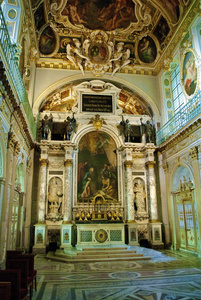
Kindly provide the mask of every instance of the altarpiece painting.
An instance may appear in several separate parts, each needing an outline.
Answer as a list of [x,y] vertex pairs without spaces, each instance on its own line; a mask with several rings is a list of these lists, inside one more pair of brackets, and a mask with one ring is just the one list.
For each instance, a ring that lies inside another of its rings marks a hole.
[[94,131],[89,133],[88,133],[81,139],[79,144],[78,165],[78,201],[92,201],[97,195],[101,195],[106,201],[111,202],[118,200],[117,177],[117,168],[116,149],[116,145],[114,141],[107,133]]

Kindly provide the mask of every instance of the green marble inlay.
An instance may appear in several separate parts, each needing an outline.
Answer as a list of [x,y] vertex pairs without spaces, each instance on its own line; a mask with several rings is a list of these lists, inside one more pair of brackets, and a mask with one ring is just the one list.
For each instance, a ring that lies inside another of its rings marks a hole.
[[81,234],[81,242],[92,242],[92,231],[81,231],[80,236]]
[[120,230],[110,230],[110,241],[122,241],[122,231]]

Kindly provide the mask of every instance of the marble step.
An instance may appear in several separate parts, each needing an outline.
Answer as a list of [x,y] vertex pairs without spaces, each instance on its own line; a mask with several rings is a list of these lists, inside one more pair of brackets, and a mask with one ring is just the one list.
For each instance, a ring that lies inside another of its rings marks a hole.
[[93,248],[81,248],[82,251],[91,251],[89,252],[98,251],[102,251],[100,252],[105,251],[113,251],[126,250],[129,248],[125,247],[95,247]]
[[148,256],[145,256],[147,257],[141,256],[136,257],[130,256],[124,257],[126,256],[120,257],[106,257],[102,258],[100,257],[82,258],[78,258],[78,256],[73,257],[66,254],[63,254],[63,255],[52,252],[48,252],[46,258],[49,259],[56,261],[71,263],[75,263],[92,262],[98,262],[117,261],[134,261],[145,260],[149,260],[152,258]]
[[[116,253],[110,254],[100,254],[102,253],[98,254],[94,255],[96,254],[92,255],[94,256],[90,255],[86,255],[82,254],[84,255],[68,256],[72,258],[70,259],[91,259],[95,260],[101,258],[121,258],[126,257],[124,258],[131,257],[141,257],[144,255],[142,254],[135,254],[137,253],[131,254],[132,253],[128,254],[114,254]],[[61,254],[57,254],[57,256],[61,256]]]
[[95,251],[97,250],[91,251],[81,251],[77,252],[78,257],[80,255],[98,255],[98,253],[105,254],[127,254],[125,255],[129,254],[133,254],[137,252],[133,250],[114,250],[114,249],[109,251],[105,249],[103,250],[105,251]]

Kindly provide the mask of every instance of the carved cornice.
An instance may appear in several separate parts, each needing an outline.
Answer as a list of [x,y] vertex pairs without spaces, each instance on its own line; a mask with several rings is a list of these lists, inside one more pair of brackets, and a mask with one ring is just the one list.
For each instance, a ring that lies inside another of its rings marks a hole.
[[49,162],[49,160],[47,159],[39,159],[41,167],[42,166],[47,166]]
[[187,138],[191,135],[196,131],[201,128],[201,118],[200,116],[197,120],[190,124],[182,128],[172,136],[166,140],[163,144],[159,145],[158,147],[160,152],[166,151],[172,148],[176,145],[180,143],[182,141]]

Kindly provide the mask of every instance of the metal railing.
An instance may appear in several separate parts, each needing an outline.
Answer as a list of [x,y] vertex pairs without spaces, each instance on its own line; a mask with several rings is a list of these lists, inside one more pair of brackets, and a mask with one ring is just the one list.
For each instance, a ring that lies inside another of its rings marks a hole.
[[157,145],[159,145],[164,142],[170,137],[178,131],[194,118],[201,114],[201,91],[199,91],[192,99],[188,101],[188,103],[184,106],[182,106],[178,112],[156,133],[156,137]]
[[23,107],[28,120],[31,131],[35,140],[36,136],[36,124],[28,98],[20,72],[18,64],[18,58],[19,58],[16,54],[16,45],[13,45],[10,39],[10,36],[6,25],[1,7],[0,8],[0,54],[2,62],[4,65],[5,69],[8,73],[11,80],[10,84],[12,87],[12,83],[18,96],[19,100]]

